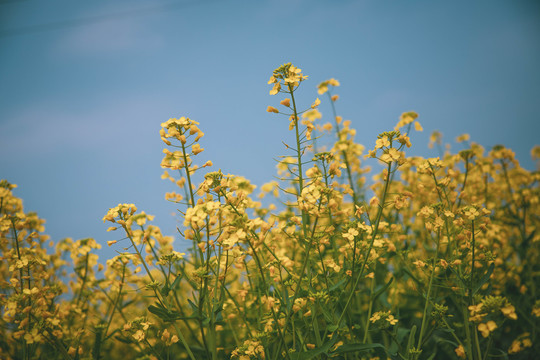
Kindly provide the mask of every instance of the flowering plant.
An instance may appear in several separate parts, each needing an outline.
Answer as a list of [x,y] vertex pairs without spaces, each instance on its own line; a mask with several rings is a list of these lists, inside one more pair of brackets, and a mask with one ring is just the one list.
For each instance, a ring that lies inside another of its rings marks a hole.
[[[162,179],[170,180],[178,190],[167,193],[164,198],[176,204],[184,220],[176,236],[166,236],[152,223],[153,217],[129,203],[111,207],[102,220],[121,235],[108,246],[126,245],[119,255],[101,264],[93,251],[102,245],[94,239],[65,239],[47,248],[43,222],[35,213],[24,213],[21,200],[12,193],[16,185],[0,181],[0,308],[0,358],[5,359],[262,359],[483,359],[501,357],[527,359],[540,352],[538,337],[540,302],[538,298],[539,269],[540,173],[522,169],[511,150],[499,145],[487,153],[483,147],[461,136],[468,148],[456,154],[446,152],[435,158],[409,157],[406,150],[412,146],[410,128],[422,131],[416,112],[404,112],[393,130],[379,134],[372,149],[364,155],[364,147],[354,141],[356,131],[335,112],[339,96],[333,93],[340,83],[333,78],[318,85],[318,95],[327,95],[332,111],[331,121],[324,124],[318,97],[309,106],[299,106],[295,94],[308,77],[289,62],[272,71],[270,95],[284,95],[277,106],[268,106],[267,112],[284,115],[295,140],[277,164],[279,179],[262,185],[259,194],[246,178],[217,171],[201,173],[213,163],[200,161],[202,132],[197,122],[185,117],[171,119],[161,124],[160,137],[165,144]],[[368,183],[366,162],[382,164],[382,170]],[[174,242],[179,237],[193,243],[184,254]],[[441,144],[441,135],[435,132],[431,142]],[[533,158],[540,159],[540,147],[533,148]]]

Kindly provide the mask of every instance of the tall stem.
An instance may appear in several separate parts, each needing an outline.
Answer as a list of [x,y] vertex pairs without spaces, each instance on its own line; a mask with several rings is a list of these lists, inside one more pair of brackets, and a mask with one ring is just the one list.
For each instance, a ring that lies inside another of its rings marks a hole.
[[[346,150],[341,151],[343,157],[344,163],[346,167],[348,181],[351,188],[352,192],[353,201],[354,205],[358,205],[358,197],[355,189],[354,182],[352,176],[351,169]],[[328,91],[327,94],[329,98],[331,105],[334,119],[336,128],[336,132],[339,142],[340,138],[340,128],[337,119],[337,114],[335,108],[334,102],[332,99],[330,91]]]
[[359,270],[352,288],[351,289],[346,303],[339,318],[337,323],[338,327],[347,311],[356,289],[359,283],[364,271],[371,251],[373,247],[373,244],[378,233],[379,226],[383,211],[390,182],[390,177],[392,162],[389,162],[387,168],[387,175],[385,180],[385,184],[383,192],[382,197],[377,214],[374,228],[373,228],[371,241],[369,246],[364,256],[364,260]]
[[[288,86],[293,106],[294,125],[296,134],[296,144],[298,171],[298,181],[299,187],[297,197],[298,204],[299,203],[303,188],[303,181],[302,158],[302,151],[300,138],[299,123],[298,114],[295,101],[293,85],[289,84]],[[307,225],[309,221],[308,214],[302,209],[302,226],[303,234],[306,241],[308,232],[307,229]]]

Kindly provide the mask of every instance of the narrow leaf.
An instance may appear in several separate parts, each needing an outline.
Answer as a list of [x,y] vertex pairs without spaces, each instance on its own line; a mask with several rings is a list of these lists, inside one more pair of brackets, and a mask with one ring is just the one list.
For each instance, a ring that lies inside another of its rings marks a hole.
[[378,343],[367,344],[359,343],[355,343],[351,344],[346,344],[341,346],[331,353],[334,354],[341,354],[355,352],[361,352],[374,349],[377,348],[385,349],[385,348],[382,344]]
[[329,342],[325,344],[318,348],[313,349],[306,352],[298,353],[292,353],[291,355],[291,359],[294,360],[307,360],[312,359],[318,355],[327,354],[328,350],[334,345],[334,341],[329,341]]
[[373,297],[373,301],[374,301],[383,293],[389,288],[392,283],[394,279],[393,276],[386,284],[377,291],[375,293]]
[[490,277],[494,270],[494,262],[493,264],[492,262],[487,271],[484,275],[478,282],[473,290],[473,295],[477,293],[484,284],[489,281]]

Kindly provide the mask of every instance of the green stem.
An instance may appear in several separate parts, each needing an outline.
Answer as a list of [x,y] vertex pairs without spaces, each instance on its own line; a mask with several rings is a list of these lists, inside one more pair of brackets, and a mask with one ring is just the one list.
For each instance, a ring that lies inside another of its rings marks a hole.
[[[186,148],[183,142],[182,144],[182,152],[186,174],[186,179],[187,177],[191,206],[194,207],[195,205],[195,199],[191,178],[190,172],[190,168],[186,151]],[[200,237],[199,232],[193,229],[194,233],[194,239],[197,245],[200,241]],[[197,247],[199,251],[198,253],[200,257],[200,258],[201,263],[204,259],[203,251],[199,248]]]
[[[11,217],[11,223],[15,241],[18,259],[21,262],[21,255],[19,247],[18,236],[16,228],[14,219]],[[23,359],[29,359],[30,354],[29,354],[27,341],[23,338]],[[19,268],[20,282],[21,295],[23,294],[24,286],[24,277],[23,268]],[[31,324],[30,317],[30,311],[28,314],[28,332],[30,329]],[[28,288],[30,289],[31,284],[30,281],[30,276],[28,276]],[[28,305],[30,305],[30,300],[28,300]]]
[[[358,205],[358,197],[355,188],[353,180],[350,166],[347,154],[345,150],[341,151],[346,168],[348,181],[352,191],[353,201],[353,205]],[[331,105],[334,119],[336,128],[336,133],[338,137],[338,141],[340,141],[340,129],[339,125],[337,121],[337,115],[334,103],[334,101],[332,100],[330,91],[326,91],[329,98]]]
[[[474,279],[475,259],[475,235],[474,220],[471,221],[472,245],[472,254],[471,273],[470,277],[469,296],[469,302],[472,306],[473,300]],[[481,360],[482,358],[480,346],[477,330],[475,326],[473,332],[474,336],[474,340],[478,358],[478,360]]]
[[[151,281],[155,282],[154,278],[151,273],[143,257],[135,243],[131,234],[125,223],[122,225],[135,250],[145,269]],[[196,360],[191,350],[182,333],[178,327],[175,322],[174,326],[176,330],[178,336],[180,340],[186,349],[191,360]],[[167,310],[171,310],[165,298],[160,299],[159,292],[154,289],[154,292],[158,301],[159,301],[165,306]],[[122,216],[122,220],[126,221],[125,220]]]
[[371,283],[370,292],[370,296],[368,312],[366,322],[364,333],[363,341],[361,342],[365,344],[367,340],[369,329],[370,324],[370,320],[374,301],[370,298],[373,296],[375,284],[375,276],[374,276]]
[[82,278],[82,282],[81,286],[77,299],[77,305],[78,305],[82,297],[84,287],[86,283],[88,271],[88,265],[89,255],[87,252],[85,259],[85,272],[83,277]]
[[426,299],[423,314],[422,322],[420,330],[417,348],[418,351],[421,347],[422,343],[422,339],[425,331],[425,327],[427,323],[428,315],[427,313],[429,305],[431,292],[433,283],[434,276],[436,268],[438,249],[439,245],[439,241],[438,240],[437,247],[437,252],[430,277],[427,294],[426,295]]
[[122,270],[122,275],[121,282],[119,288],[118,294],[113,304],[112,303],[112,308],[108,323],[105,329],[104,334],[104,338],[108,337],[107,336],[108,331],[112,322],[113,317],[114,313],[122,294],[122,290],[124,282],[125,276],[125,269],[126,269],[125,265],[123,265]]
[[[364,256],[364,260],[359,270],[359,272],[351,289],[348,298],[340,316],[337,323],[338,327],[347,311],[356,289],[360,281],[364,271],[371,251],[373,247],[373,244],[378,233],[379,226],[382,216],[383,210],[387,195],[390,182],[390,173],[392,162],[388,162],[387,174],[383,191],[382,198],[376,217],[375,225],[372,232],[372,237],[368,248]],[[337,331],[337,329],[333,332]]]
[[469,163],[468,158],[465,158],[465,175],[463,184],[461,190],[459,194],[459,198],[457,206],[458,210],[459,209],[462,201],[462,198],[463,192],[466,186],[469,169]]
[[468,318],[469,316],[467,307],[464,307],[463,309],[464,325],[466,337],[466,346],[467,350],[466,352],[469,360],[473,360],[474,358],[472,351],[472,339],[471,335],[469,319]]
[[[151,281],[154,282],[155,280],[147,266],[146,262],[143,257],[134,241],[132,236],[129,230],[125,224],[125,222],[122,226],[127,236],[130,240],[131,243],[143,265]],[[121,220],[125,221],[125,220],[122,216]]]
[[[298,114],[295,101],[293,85],[289,84],[289,94],[291,95],[291,99],[293,103],[293,112],[296,137],[296,142],[297,146],[296,150],[297,154],[298,174],[298,178],[299,188],[297,196],[297,202],[299,203],[303,188],[303,181],[302,158],[302,151],[300,138],[299,125],[299,121]],[[307,225],[309,222],[309,218],[307,213],[302,209],[302,226],[304,238],[307,238]]]

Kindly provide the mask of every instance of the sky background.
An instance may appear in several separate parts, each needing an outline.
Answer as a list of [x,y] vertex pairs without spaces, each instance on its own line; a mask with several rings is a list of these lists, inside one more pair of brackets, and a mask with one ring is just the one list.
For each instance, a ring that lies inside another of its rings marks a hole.
[[[102,218],[109,208],[121,203],[135,203],[140,209],[157,216],[155,222],[169,236],[176,232],[175,205],[164,201],[164,193],[173,190],[172,183],[160,179],[163,144],[159,136],[160,124],[172,117],[187,116],[199,122],[206,135],[201,141],[205,151],[198,156],[200,164],[212,159],[215,170],[244,176],[260,186],[275,176],[275,157],[284,153],[282,142],[291,139],[286,118],[265,112],[268,105],[278,106],[282,96],[270,96],[267,82],[274,68],[291,61],[309,77],[298,93],[301,108],[309,106],[317,96],[316,84],[331,77],[339,80],[337,111],[357,129],[357,141],[372,149],[378,133],[392,129],[403,111],[417,111],[425,132],[413,134],[413,147],[407,154],[437,156],[427,145],[430,132],[439,129],[455,151],[462,149],[453,139],[464,132],[487,149],[501,143],[513,149],[524,168],[535,169],[529,150],[540,142],[540,3],[536,1],[404,1],[300,0],[296,1],[230,0],[97,0],[85,2],[68,0],[0,0],[0,177],[18,185],[15,194],[24,199],[25,211],[36,211],[46,222],[46,232],[52,239],[93,237],[102,244],[104,257],[113,256],[113,249],[107,249],[106,241],[120,237],[120,233],[107,233]],[[324,100],[320,109],[327,122],[331,113]]]

